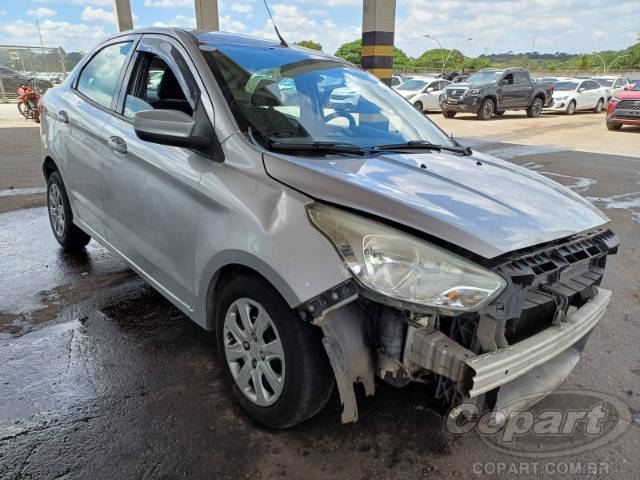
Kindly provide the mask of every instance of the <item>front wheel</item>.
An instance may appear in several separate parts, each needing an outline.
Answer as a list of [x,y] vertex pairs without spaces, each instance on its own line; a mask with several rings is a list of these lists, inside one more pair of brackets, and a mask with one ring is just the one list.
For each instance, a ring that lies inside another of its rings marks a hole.
[[448,110],[442,110],[442,113],[445,118],[453,118],[456,116],[457,112]]
[[479,110],[477,115],[479,119],[483,120],[487,120],[491,119],[495,111],[495,105],[493,100],[487,98],[482,102]]
[[304,322],[290,308],[274,288],[263,279],[249,274],[238,274],[223,284],[215,311],[218,353],[235,398],[251,417],[270,428],[281,429],[295,425],[311,417],[321,410],[329,399],[334,383],[333,374],[322,343],[322,334],[319,328]]
[[615,131],[620,130],[622,127],[622,125],[620,124],[607,123],[606,125],[608,130]]
[[593,111],[596,113],[600,113],[603,109],[604,105],[604,101],[601,97],[601,99],[599,99],[597,104]]
[[65,187],[59,172],[55,171],[50,176],[47,183],[47,204],[50,223],[54,236],[59,244],[66,250],[77,250],[81,249],[89,243],[91,237],[77,227],[73,222],[73,217]]
[[535,118],[539,117],[542,111],[544,105],[542,99],[538,97],[535,97],[530,106],[527,109],[527,116],[530,118]]
[[423,105],[421,101],[416,101],[414,105],[414,106],[418,111],[423,112],[424,112],[424,110]]
[[568,115],[572,115],[575,113],[576,109],[576,103],[575,101],[571,101],[567,107],[566,110],[566,114]]

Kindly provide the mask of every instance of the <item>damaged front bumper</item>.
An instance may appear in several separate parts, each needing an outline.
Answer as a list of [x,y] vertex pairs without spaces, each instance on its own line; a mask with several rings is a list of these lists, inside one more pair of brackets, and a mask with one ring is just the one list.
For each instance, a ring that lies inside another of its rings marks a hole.
[[568,376],[578,362],[589,335],[604,314],[611,298],[611,292],[600,287],[607,255],[617,252],[618,239],[609,231],[584,236],[563,244],[509,258],[495,268],[509,283],[507,290],[483,311],[455,316],[439,316],[437,312],[411,311],[391,302],[383,304],[380,298],[368,295],[351,280],[300,306],[301,316],[323,329],[325,348],[334,371],[343,407],[342,422],[354,422],[359,417],[353,384],[362,383],[368,395],[374,394],[375,376],[398,388],[415,381],[433,385],[435,398],[450,406],[469,400],[476,402],[480,409],[500,409],[504,412],[534,403],[558,387]]

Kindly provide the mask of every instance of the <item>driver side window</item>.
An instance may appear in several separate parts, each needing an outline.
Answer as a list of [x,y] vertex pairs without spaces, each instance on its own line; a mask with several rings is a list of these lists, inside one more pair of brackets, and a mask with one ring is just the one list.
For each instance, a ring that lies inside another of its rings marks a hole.
[[193,110],[174,72],[166,62],[158,56],[148,53],[143,53],[139,59],[127,92],[124,111],[124,116],[131,119],[136,112],[154,109],[178,110],[183,112],[193,117]]
[[510,74],[505,75],[501,81],[500,83],[503,85],[513,85],[514,81],[514,78],[513,73],[508,73]]

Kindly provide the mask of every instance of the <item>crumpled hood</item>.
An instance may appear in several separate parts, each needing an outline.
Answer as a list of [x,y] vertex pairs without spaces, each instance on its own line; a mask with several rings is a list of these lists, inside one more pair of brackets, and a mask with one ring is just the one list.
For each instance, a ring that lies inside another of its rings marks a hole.
[[576,193],[534,172],[488,155],[476,152],[470,157],[434,151],[424,153],[388,154],[366,158],[354,157],[344,158],[298,157],[269,153],[264,154],[265,168],[271,177],[318,200],[348,207],[403,224],[449,242],[483,257],[488,258],[582,232],[605,224],[609,219]]

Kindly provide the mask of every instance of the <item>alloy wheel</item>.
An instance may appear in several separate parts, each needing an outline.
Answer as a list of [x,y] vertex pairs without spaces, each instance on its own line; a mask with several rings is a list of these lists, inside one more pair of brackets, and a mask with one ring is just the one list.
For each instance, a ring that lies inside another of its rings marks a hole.
[[52,183],[49,189],[48,200],[48,207],[51,223],[56,234],[60,238],[64,236],[65,230],[65,219],[64,206],[61,193],[59,187],[54,183]]
[[229,369],[236,384],[240,390],[250,401],[259,406],[265,407],[273,404],[278,400],[283,390],[285,379],[285,358],[281,340],[273,320],[261,304],[248,298],[240,298],[231,304],[225,316],[223,331],[223,340],[225,356]]

